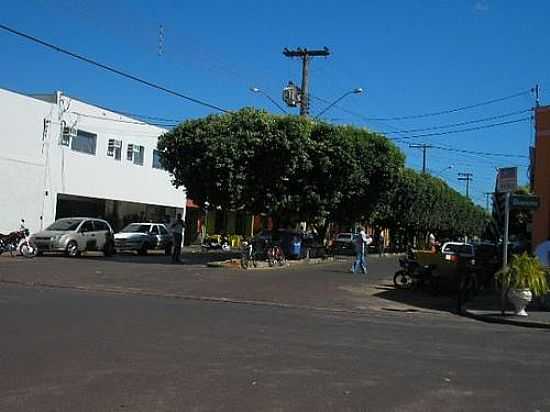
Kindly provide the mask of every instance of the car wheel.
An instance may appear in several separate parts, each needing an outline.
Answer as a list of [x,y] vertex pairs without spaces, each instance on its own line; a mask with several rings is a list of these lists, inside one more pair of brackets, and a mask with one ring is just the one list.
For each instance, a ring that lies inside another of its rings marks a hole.
[[78,250],[78,245],[76,241],[73,240],[68,243],[65,252],[67,256],[72,257],[78,257],[80,254],[81,253],[79,249]]
[[400,271],[396,272],[393,278],[393,282],[395,287],[401,289],[403,289],[410,288],[412,284],[412,280],[408,272],[404,270],[398,270]]

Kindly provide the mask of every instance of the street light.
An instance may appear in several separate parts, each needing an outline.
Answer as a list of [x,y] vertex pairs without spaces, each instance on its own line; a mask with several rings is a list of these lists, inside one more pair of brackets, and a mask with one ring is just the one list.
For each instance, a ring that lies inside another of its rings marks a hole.
[[250,87],[249,89],[251,92],[261,94],[268,98],[271,102],[279,108],[283,113],[288,114],[288,112],[272,98],[272,97],[262,90],[256,87]]
[[450,170],[454,168],[454,165],[450,165],[446,167],[441,170],[435,175],[439,176],[444,172],[448,170]]
[[345,93],[329,105],[315,116],[315,119],[317,119],[335,105],[343,99],[349,95],[354,94],[362,94],[364,89],[360,88],[356,88],[354,89],[349,91]]

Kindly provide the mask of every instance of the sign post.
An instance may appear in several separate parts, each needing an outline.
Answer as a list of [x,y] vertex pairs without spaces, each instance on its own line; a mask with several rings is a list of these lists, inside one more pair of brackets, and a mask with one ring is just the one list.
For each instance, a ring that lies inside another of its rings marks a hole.
[[[505,199],[505,205],[504,228],[503,251],[503,263],[502,270],[506,270],[508,261],[508,247],[509,227],[510,201],[511,193],[507,191]],[[505,309],[505,301],[506,295],[505,297],[506,291],[503,284],[501,287],[501,314],[504,315]]]
[[517,167],[510,167],[506,168],[502,168],[498,169],[497,180],[497,185],[496,192],[514,192],[517,188]]

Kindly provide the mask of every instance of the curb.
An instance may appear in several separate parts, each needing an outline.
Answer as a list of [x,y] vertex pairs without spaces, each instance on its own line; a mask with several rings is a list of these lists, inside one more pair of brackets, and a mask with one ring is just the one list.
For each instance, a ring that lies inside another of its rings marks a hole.
[[321,258],[315,258],[298,260],[294,260],[288,261],[285,265],[281,266],[271,266],[266,262],[257,262],[258,266],[256,267],[251,267],[247,269],[243,269],[240,265],[240,260],[236,259],[231,259],[219,261],[208,262],[206,266],[216,268],[225,268],[245,270],[260,270],[269,269],[274,270],[303,265],[312,265],[317,264],[330,263],[335,261],[334,257],[328,257],[323,259]]
[[474,313],[467,309],[464,309],[461,313],[461,315],[476,320],[488,323],[499,324],[503,324],[516,326],[528,328],[550,329],[550,323],[548,323],[537,321],[530,321],[517,319],[508,319],[504,318],[496,317],[492,315],[486,315],[478,314]]

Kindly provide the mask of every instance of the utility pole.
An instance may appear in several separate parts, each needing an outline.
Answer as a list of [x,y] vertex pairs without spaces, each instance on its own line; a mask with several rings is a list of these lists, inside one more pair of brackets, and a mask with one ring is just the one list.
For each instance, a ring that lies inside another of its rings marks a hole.
[[330,53],[329,48],[325,47],[320,50],[311,50],[298,48],[295,50],[290,50],[286,48],[283,50],[283,54],[287,57],[293,58],[294,57],[300,57],[302,60],[302,85],[301,89],[300,112],[300,116],[309,116],[309,64],[312,57],[328,56]]
[[458,180],[466,181],[466,197],[470,198],[469,197],[469,184],[473,179],[473,174],[471,173],[463,173],[459,172],[458,175]]
[[489,211],[489,199],[491,195],[492,197],[493,193],[494,192],[484,192],[484,194],[486,197],[486,209],[488,213]]
[[434,146],[427,144],[411,144],[410,143],[409,148],[417,148],[422,150],[423,154],[423,162],[422,173],[426,173],[426,153],[427,149],[431,148]]
[[540,105],[540,89],[539,84],[536,84],[533,90],[532,88],[533,93],[534,91],[535,97],[535,106],[538,108]]

